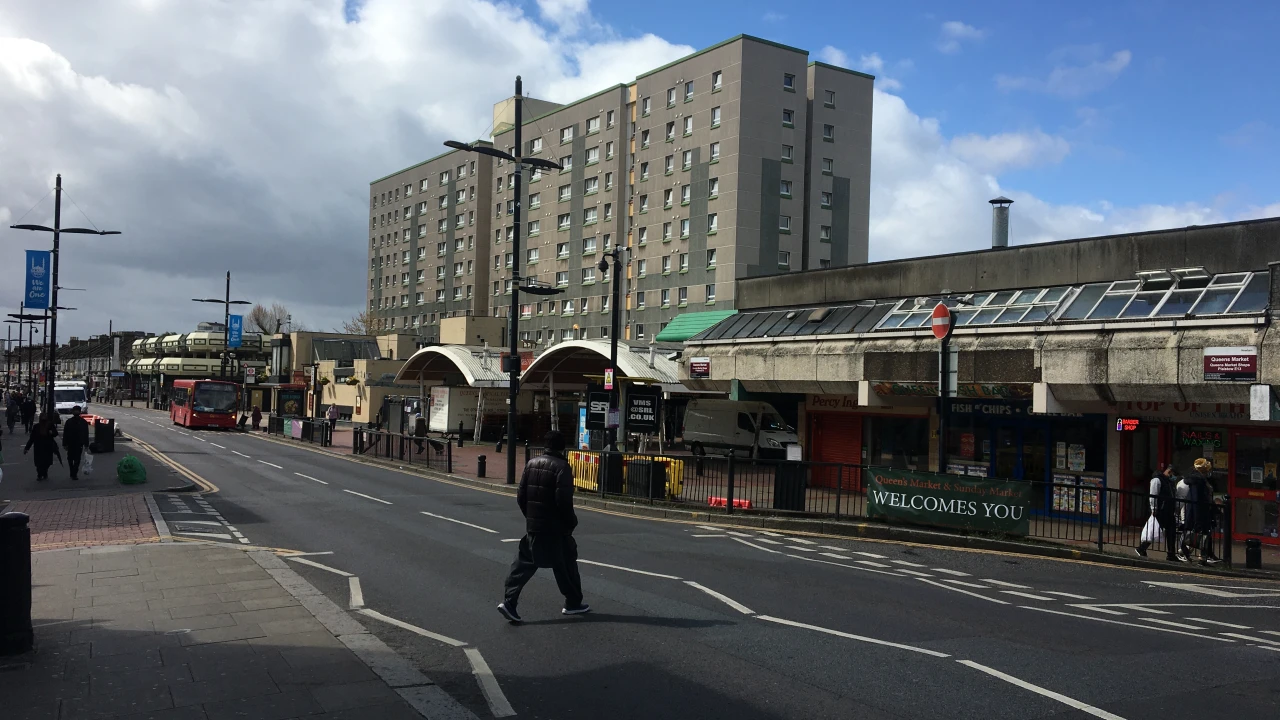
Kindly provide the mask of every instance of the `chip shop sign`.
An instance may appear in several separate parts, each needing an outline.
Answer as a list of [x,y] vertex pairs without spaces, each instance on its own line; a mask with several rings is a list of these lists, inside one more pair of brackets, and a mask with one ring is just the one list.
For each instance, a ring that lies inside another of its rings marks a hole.
[[1256,382],[1258,373],[1258,352],[1256,347],[1244,346],[1240,347],[1206,347],[1203,351],[1203,369],[1205,381],[1239,381]]

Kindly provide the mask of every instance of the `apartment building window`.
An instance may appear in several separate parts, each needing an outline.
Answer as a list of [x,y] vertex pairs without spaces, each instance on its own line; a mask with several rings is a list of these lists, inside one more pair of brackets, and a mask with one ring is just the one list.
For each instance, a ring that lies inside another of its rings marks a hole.
[[670,289],[662,289],[660,292],[661,306],[665,308],[670,306]]
[[672,87],[667,90],[667,106],[670,107],[675,105],[676,99],[676,88]]
[[599,132],[600,126],[600,116],[587,119],[586,128],[587,135],[588,134]]
[[466,202],[466,192],[465,188],[457,191],[455,199],[455,204],[461,204]]
[[826,90],[824,93],[824,104],[826,107],[833,108],[835,107],[835,91],[830,90]]
[[585,285],[594,284],[596,281],[595,270],[597,269],[593,266],[581,268],[581,284]]
[[783,81],[783,88],[787,90],[795,90],[795,76],[792,74],[784,74]]
[[637,339],[644,339],[645,335],[645,329],[644,324],[638,323],[635,325],[636,331]]
[[[568,155],[560,158],[560,163],[564,172],[572,169],[573,160],[572,155]],[[535,168],[534,172],[537,173],[540,172]]]
[[459,165],[456,170],[456,177],[460,180],[466,177],[467,168],[465,164]]
[[475,219],[475,211],[471,210],[473,211],[468,211],[467,216],[467,222],[468,226],[474,225]]
[[664,208],[671,208],[673,203],[674,190],[669,188],[664,190]]
[[599,161],[599,146],[587,149],[586,154],[586,162],[588,165],[596,163]]
[[648,194],[644,195],[641,195],[639,199],[639,212],[644,213],[648,211]]
[[661,266],[662,274],[665,275],[669,274],[671,270],[671,258],[668,254],[661,257]]
[[415,305],[421,305],[425,304],[425,292],[418,292],[415,296]]
[[401,260],[402,264],[408,264],[409,260],[409,252],[410,251],[406,250],[402,252],[402,258]]
[[707,215],[707,220],[708,232],[716,232],[718,229],[718,214],[712,213]]
[[603,248],[606,252],[612,248],[612,235],[609,233],[605,233],[603,236]]
[[783,109],[782,114],[782,122],[785,127],[793,127],[794,123],[794,111],[790,109]]
[[682,152],[682,170],[690,170],[692,163],[692,151],[687,150]]
[[413,193],[413,188],[412,184],[406,184],[404,187],[404,196],[407,197],[411,196]]
[[567,185],[559,187],[558,192],[558,201],[564,201],[571,199],[571,185]]
[[790,264],[790,253],[787,251],[779,251],[778,256],[778,263],[780,267],[785,267],[789,268]]
[[645,148],[649,147],[650,143],[650,131],[646,129],[641,131],[641,148]]
[[540,248],[531,248],[526,251],[526,263],[531,264],[538,263],[540,252]]
[[427,201],[423,201],[418,203],[417,210],[419,215],[425,215],[427,212]]
[[473,275],[474,265],[474,260],[466,260],[466,275]]
[[[637,242],[640,246],[646,244],[647,240],[647,227],[641,227],[637,229]],[[645,262],[642,259],[641,263]]]
[[557,243],[557,259],[563,259],[568,258],[569,254],[569,243],[565,242]]
[[511,294],[513,285],[513,281],[510,279],[508,279],[503,282],[503,290],[504,294]]
[[705,288],[705,295],[707,303],[714,303],[716,299],[716,284],[708,284]]
[[598,192],[599,180],[598,176],[585,179],[584,184],[584,195],[590,195]]
[[448,195],[442,195],[438,197],[438,209],[444,209],[448,207]]
[[436,276],[437,280],[444,280],[446,272],[444,265],[436,267]]
[[[528,318],[532,317],[532,304],[521,304],[521,318]],[[527,335],[527,331],[521,334],[523,335]]]
[[610,190],[613,186],[613,172],[606,172],[604,178],[605,190]]
[[690,234],[690,221],[687,219],[681,219],[680,224],[681,238],[688,238]]
[[828,124],[823,124],[823,139],[826,141],[834,141],[834,125]]
[[557,286],[568,286],[568,271],[561,271],[556,273],[555,280]]
[[691,185],[686,184],[681,186],[681,203],[684,204],[689,202],[691,198]]
[[673,141],[675,137],[675,121],[671,121],[667,123],[665,133],[665,139],[668,141]]
[[538,137],[530,140],[528,146],[528,150],[529,154],[535,154],[541,152],[542,148],[542,138]]
[[454,287],[452,293],[452,297],[454,301],[462,300],[462,287]]
[[446,232],[447,226],[447,220],[443,218],[438,220],[438,224],[437,229],[440,234]]
[[505,239],[508,243],[513,241],[514,235],[514,226],[509,226],[505,228]]
[[651,101],[649,97],[644,97],[641,102],[641,116],[647,116],[650,114],[651,106]]
[[715,268],[716,264],[717,253],[716,249],[707,249],[707,269]]
[[589,224],[593,224],[597,222],[597,207],[584,208],[584,225]]
[[429,186],[429,180],[425,178],[421,180],[420,187],[420,192],[426,191]]
[[664,174],[670,174],[673,172],[674,162],[674,155],[669,155],[664,157]]
[[498,270],[501,266],[501,254],[496,254],[494,257],[494,268]]
[[713,162],[718,161],[720,157],[720,149],[721,145],[720,142],[712,142],[710,145],[710,161]]
[[445,302],[445,289],[438,289],[435,296],[436,302]]
[[714,128],[719,126],[721,122],[721,108],[718,106],[711,109],[711,122],[710,126]]
[[[567,299],[562,302],[562,314],[568,315],[573,314],[574,310],[574,301],[571,299]],[[562,339],[565,339],[563,334],[564,332],[562,329]]]
[[781,215],[779,218],[779,230],[790,233],[792,221],[791,216]]
[[500,294],[500,285],[499,281],[493,281],[492,286],[492,294],[496,296]]
[[645,277],[647,274],[647,259],[641,259],[637,261],[637,277]]
[[440,185],[447,185],[450,180],[450,171],[444,171],[440,173]]
[[505,267],[510,268],[513,266],[513,253],[507,252],[504,256]]
[[611,208],[613,207],[611,203],[606,203],[604,206],[604,220],[609,221],[612,217],[613,213]]
[[614,141],[610,141],[606,142],[605,149],[605,153],[606,159],[612,159],[614,156]]
[[461,276],[463,273],[463,262],[455,262],[453,268],[453,272],[454,276]]
[[708,182],[708,192],[709,198],[714,198],[718,196],[718,178],[710,178]]
[[780,180],[780,192],[781,196],[789,198],[792,193],[792,182],[789,180]]
[[824,226],[820,226],[819,240],[823,242],[830,242],[831,238],[831,227],[823,225]]
[[424,261],[426,258],[426,247],[419,247],[417,253],[417,259],[420,261]]
[[830,208],[832,204],[832,193],[824,191],[820,193],[820,200],[822,208]]
[[[610,307],[610,295],[602,295],[600,303],[602,312],[607,312]],[[605,275],[606,279],[608,278],[608,275]]]
[[636,291],[635,296],[637,309],[644,309],[646,305],[645,291]]
[[712,91],[719,91],[722,87],[722,71],[713,71],[711,78]]
[[610,110],[606,112],[606,128],[612,128],[615,124],[615,111]]
[[692,99],[694,94],[694,81],[687,81],[684,86],[684,98],[686,102]]
[[832,158],[823,158],[821,161],[821,169],[822,173],[830,175],[833,174],[834,164]]
[[692,135],[694,124],[692,115],[688,115],[683,120],[683,132],[684,136]]
[[528,201],[528,208],[531,210],[537,209],[540,207],[541,203],[540,193],[530,193]]
[[640,180],[647,180],[649,177],[649,162],[642,162],[640,166]]
[[503,180],[501,176],[495,178],[495,192],[501,192],[503,188]]
[[403,294],[399,297],[401,297],[401,307],[408,307],[410,304],[410,296],[407,294]]
[[562,128],[560,132],[560,143],[566,143],[572,141],[574,134],[574,129],[571,125],[570,127]]
[[583,240],[583,254],[594,254],[597,249],[597,239],[594,237],[590,237]]
[[462,228],[466,226],[466,213],[460,213],[455,216],[455,228]]
[[408,286],[409,282],[409,274],[406,272],[401,274],[401,286]]
[[664,242],[671,239],[672,227],[672,222],[664,222],[662,228],[662,239]]
[[563,213],[558,216],[558,229],[562,230],[569,229],[571,222],[571,215],[568,213]]

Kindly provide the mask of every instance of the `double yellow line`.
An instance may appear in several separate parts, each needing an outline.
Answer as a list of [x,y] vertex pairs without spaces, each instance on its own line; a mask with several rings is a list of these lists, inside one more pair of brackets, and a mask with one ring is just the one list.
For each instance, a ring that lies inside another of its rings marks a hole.
[[155,447],[135,436],[130,436],[133,443],[158,461],[166,465],[183,477],[201,488],[202,492],[208,494],[220,492],[218,487],[169,457]]

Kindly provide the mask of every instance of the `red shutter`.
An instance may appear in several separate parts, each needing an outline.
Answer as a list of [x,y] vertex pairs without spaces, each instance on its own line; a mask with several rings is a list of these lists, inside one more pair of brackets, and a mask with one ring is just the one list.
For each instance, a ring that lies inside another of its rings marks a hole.
[[[861,463],[862,418],[858,415],[845,413],[819,413],[811,416],[811,427],[813,431],[813,461],[819,463],[838,463],[846,465],[857,465]],[[843,479],[843,488],[855,490],[858,486],[858,472],[852,468],[816,468],[813,477],[815,486],[836,487],[838,477]]]

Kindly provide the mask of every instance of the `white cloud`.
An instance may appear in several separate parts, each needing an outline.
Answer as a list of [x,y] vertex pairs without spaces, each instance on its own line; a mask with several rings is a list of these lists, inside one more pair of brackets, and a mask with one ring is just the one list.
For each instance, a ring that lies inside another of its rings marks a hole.
[[1076,64],[1057,63],[1046,78],[1023,76],[996,75],[997,87],[1004,90],[1033,90],[1070,98],[1077,98],[1099,90],[1112,83],[1131,62],[1132,56],[1130,50],[1120,50],[1105,58],[1099,58]]
[[582,21],[588,19],[589,7],[589,0],[536,0],[542,17],[558,26],[565,34],[573,34],[577,32]]
[[1226,146],[1236,148],[1247,148],[1254,147],[1263,143],[1272,135],[1272,128],[1265,122],[1260,120],[1248,121],[1230,132],[1223,134],[1219,139]]
[[950,54],[960,52],[963,41],[978,41],[986,37],[986,32],[960,21],[946,21],[941,26],[938,48],[941,52]]
[[778,23],[786,20],[787,15],[772,11],[768,11],[762,16],[762,20],[767,23]]
[[1070,151],[1070,145],[1064,138],[1047,134],[1038,129],[1027,133],[1004,133],[988,136],[972,134],[952,138],[949,149],[980,172],[996,174],[1005,170],[1025,168],[1062,162]]
[[[886,74],[886,63],[878,53],[861,54],[858,64],[858,69],[876,76],[876,88],[886,91],[901,89],[902,85],[900,81]],[[906,69],[911,65],[909,60],[898,63],[899,69]]]
[[844,51],[829,45],[827,45],[820,50],[817,54],[819,60],[829,64],[845,68],[851,67],[849,57]]

